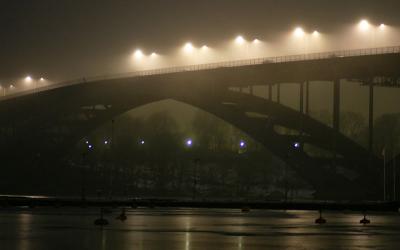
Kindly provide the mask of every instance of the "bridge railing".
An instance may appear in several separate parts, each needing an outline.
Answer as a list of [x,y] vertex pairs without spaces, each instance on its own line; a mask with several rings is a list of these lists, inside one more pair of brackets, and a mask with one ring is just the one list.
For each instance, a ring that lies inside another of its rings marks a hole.
[[194,71],[207,70],[228,67],[236,67],[265,64],[281,63],[301,61],[318,60],[334,58],[352,57],[359,56],[374,55],[389,54],[400,53],[400,46],[392,46],[394,47],[371,48],[367,49],[347,50],[328,52],[306,54],[283,56],[269,57],[248,59],[231,61],[213,63],[182,66],[140,71],[106,76],[100,76],[88,78],[86,80],[93,80],[110,79],[124,77],[146,76],[173,73],[178,73],[188,71]]
[[[364,56],[372,55],[395,54],[400,53],[400,46],[372,48],[349,50],[343,50],[327,52],[294,55],[270,57],[247,59],[204,64],[200,64],[184,66],[180,66],[164,68],[132,72],[112,75],[106,75],[75,79],[76,80],[62,82],[39,88],[35,91],[40,91],[57,88],[70,85],[102,80],[108,80],[127,77],[141,77],[145,76],[166,74],[207,70],[222,68],[227,68],[247,66],[255,65],[283,63],[303,61],[318,60],[337,58]],[[9,95],[8,98],[26,94],[33,93],[34,90],[27,90],[29,91],[20,92],[19,94]]]

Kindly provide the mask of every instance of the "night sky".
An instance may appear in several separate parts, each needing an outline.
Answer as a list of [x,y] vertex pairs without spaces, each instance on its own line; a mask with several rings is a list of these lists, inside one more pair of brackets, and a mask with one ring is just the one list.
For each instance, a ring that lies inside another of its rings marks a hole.
[[320,0],[249,0],[211,0],[191,1],[176,0],[116,1],[38,0],[0,0],[0,53],[1,57],[0,80],[16,78],[27,74],[42,75],[58,81],[88,75],[108,73],[113,66],[122,62],[137,46],[167,54],[171,50],[188,40],[211,44],[230,39],[239,33],[268,40],[279,32],[284,32],[299,24],[311,30],[316,28],[325,32],[333,32],[343,26],[354,23],[365,17],[376,23],[382,22],[396,26],[400,24],[400,1],[396,0],[377,1],[373,0],[326,1]]

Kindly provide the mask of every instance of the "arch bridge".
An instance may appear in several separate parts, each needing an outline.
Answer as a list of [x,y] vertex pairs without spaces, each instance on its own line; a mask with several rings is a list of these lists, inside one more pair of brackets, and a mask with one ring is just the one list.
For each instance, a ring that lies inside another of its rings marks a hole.
[[[373,143],[371,138],[368,151],[339,132],[340,124],[340,87],[343,80],[358,81],[370,89],[369,117],[370,135],[373,139],[373,95],[375,87],[400,87],[400,47],[383,48],[333,52],[303,55],[256,59],[136,72],[131,74],[83,79],[58,84],[34,91],[29,91],[0,99],[0,115],[1,159],[5,167],[28,166],[34,162],[44,162],[60,159],[67,153],[69,148],[95,128],[116,116],[139,106],[166,99],[172,99],[197,107],[218,117],[239,128],[264,146],[271,152],[291,166],[297,173],[317,190],[316,197],[327,199],[376,199],[380,197],[381,189],[379,169],[383,161],[371,153]],[[309,116],[309,85],[314,81],[331,82],[333,87],[333,126],[327,126]],[[299,87],[299,111],[283,106],[280,101],[280,86],[286,83],[296,83]],[[254,86],[266,86],[264,96],[255,95]]]

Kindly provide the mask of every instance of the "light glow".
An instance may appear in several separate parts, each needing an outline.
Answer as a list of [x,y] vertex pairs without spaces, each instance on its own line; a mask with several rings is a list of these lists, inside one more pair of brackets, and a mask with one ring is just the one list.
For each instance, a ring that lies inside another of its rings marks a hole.
[[206,51],[210,48],[206,45],[203,45],[201,48],[202,51]]
[[294,31],[294,35],[297,37],[303,37],[305,34],[304,30],[300,27],[297,27]]
[[134,53],[134,55],[135,59],[139,59],[138,60],[142,59],[144,55],[142,51],[139,49],[137,49]]
[[194,49],[193,45],[191,45],[193,44],[189,42],[185,44],[184,47],[184,51],[187,53],[192,53]]
[[193,143],[192,139],[187,139],[186,141],[186,145],[187,147],[191,147],[193,144]]
[[32,77],[30,76],[26,76],[24,80],[25,80],[26,83],[31,83],[32,81]]
[[384,30],[386,27],[386,25],[382,23],[383,24],[380,24],[379,28],[380,30]]
[[254,39],[253,42],[255,44],[259,44],[260,42],[260,40],[258,39]]
[[319,37],[320,35],[320,33],[316,30],[311,34],[315,37]]
[[235,43],[239,45],[241,45],[245,43],[245,39],[241,36],[237,36],[235,40]]
[[359,27],[361,31],[365,31],[369,30],[370,26],[369,22],[366,20],[362,20],[361,22],[360,20]]

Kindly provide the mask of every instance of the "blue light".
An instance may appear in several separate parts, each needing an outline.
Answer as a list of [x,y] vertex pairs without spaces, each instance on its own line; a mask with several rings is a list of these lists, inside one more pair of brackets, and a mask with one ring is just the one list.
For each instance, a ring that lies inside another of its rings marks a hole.
[[140,144],[143,145],[145,144],[145,141],[144,140],[140,140]]
[[301,147],[299,146],[301,146],[299,142],[295,142],[294,144],[293,142],[293,147],[297,149]]
[[88,146],[89,149],[92,149],[93,147],[90,143]]
[[187,139],[186,142],[186,146],[191,147],[193,143],[192,139]]
[[245,148],[246,147],[246,143],[244,141],[240,141],[239,145],[241,149],[242,148]]

